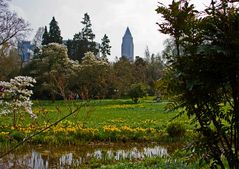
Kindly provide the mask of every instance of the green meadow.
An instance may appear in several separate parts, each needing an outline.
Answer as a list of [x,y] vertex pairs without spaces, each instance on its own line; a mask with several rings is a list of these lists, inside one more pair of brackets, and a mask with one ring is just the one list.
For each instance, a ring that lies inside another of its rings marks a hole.
[[[57,101],[53,103],[49,101],[35,101],[33,110],[38,116],[40,122],[44,121],[44,119],[48,119],[49,121],[53,122],[66,115],[71,111],[69,110],[77,107],[81,107],[79,112],[77,112],[73,115],[68,118],[69,121],[83,123],[85,126],[97,128],[106,125],[113,124],[122,126],[123,125],[127,125],[133,127],[157,127],[162,129],[177,115],[177,111],[168,111],[164,109],[167,103],[165,100],[159,103],[155,102],[151,97],[147,99],[143,99],[139,104],[134,104],[131,100],[127,99],[111,100],[94,100],[87,102],[70,101],[66,102],[62,101]],[[175,120],[185,123],[184,124],[185,126],[189,124],[189,122],[186,116],[183,116]],[[59,109],[61,111],[56,111]]]
[[[167,131],[168,125],[175,122],[180,124],[186,130],[186,134],[191,133],[191,124],[185,114],[175,119],[174,118],[179,112],[165,110],[165,106],[167,105],[167,101],[156,102],[152,97],[148,97],[141,100],[138,104],[134,104],[130,99],[104,100],[97,100],[85,101],[83,102],[79,100],[69,101],[57,101],[53,102],[49,101],[34,101],[33,108],[33,112],[38,116],[34,121],[26,114],[21,114],[17,116],[17,128],[12,128],[12,115],[1,116],[0,123],[1,128],[0,137],[1,141],[5,141],[9,139],[19,141],[30,136],[38,131],[40,131],[58,121],[61,121],[55,124],[45,131],[30,139],[33,143],[41,143],[66,144],[75,143],[81,141],[156,141],[164,139],[168,136]],[[65,119],[60,120],[72,112],[75,112]]]
[[[161,168],[200,168],[197,163],[188,165],[184,160],[183,156],[175,154],[175,152],[181,152],[180,149],[186,145],[186,142],[191,140],[195,135],[192,131],[192,126],[186,115],[175,118],[179,112],[166,110],[167,101],[156,102],[152,97],[141,99],[139,103],[135,104],[129,99],[105,100],[100,100],[82,101],[78,100],[70,101],[34,101],[33,108],[33,112],[38,116],[34,121],[26,114],[17,115],[18,120],[16,129],[12,127],[12,115],[0,116],[0,141],[3,147],[2,151],[4,152],[4,143],[7,143],[6,149],[10,149],[12,145],[20,143],[24,139],[28,139],[27,145],[49,147],[60,147],[64,145],[80,147],[83,145],[103,145],[122,143],[125,145],[134,145],[136,142],[145,146],[146,141],[149,144],[153,143],[162,145],[167,148],[169,153],[174,155],[168,158],[147,158],[143,160],[129,161],[123,161],[119,162],[106,160],[107,161],[94,160],[82,166],[84,168]],[[171,128],[173,134],[169,136],[168,129],[171,124],[179,124],[185,131],[183,135],[178,135],[179,130],[177,126]],[[32,135],[40,131],[44,131],[29,139],[28,138]],[[63,120],[62,119],[72,112],[75,112]],[[58,124],[54,122],[61,120]],[[21,148],[19,152],[24,152]],[[50,126],[46,131],[44,129]]]

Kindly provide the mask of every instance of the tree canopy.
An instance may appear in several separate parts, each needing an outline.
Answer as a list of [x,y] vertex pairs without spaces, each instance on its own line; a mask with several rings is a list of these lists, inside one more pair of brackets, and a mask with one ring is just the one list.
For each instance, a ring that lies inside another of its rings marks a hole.
[[45,29],[42,37],[42,45],[46,45],[50,43],[57,43],[62,44],[62,40],[60,28],[59,29],[58,23],[55,19],[55,17],[53,17],[49,25],[50,26],[49,29],[49,33],[46,26],[45,25]]
[[76,60],[81,61],[85,54],[85,53],[89,52],[93,52],[95,56],[98,53],[99,49],[97,49],[97,45],[95,41],[94,42],[95,36],[95,35],[92,30],[92,26],[91,22],[90,17],[87,13],[85,13],[82,21],[81,22],[83,25],[81,32],[75,34],[73,40],[68,40],[67,44],[68,50],[68,54],[70,58]]
[[101,40],[102,41],[100,47],[100,51],[102,54],[102,58],[105,60],[107,60],[107,56],[111,54],[110,48],[111,49],[109,37],[105,34]]
[[224,157],[227,161],[229,167],[233,169],[239,168],[239,77],[239,39],[239,16],[238,9],[234,1],[224,0],[216,1],[212,0],[211,4],[202,12],[204,16],[199,15],[199,12],[195,10],[194,5],[186,1],[174,1],[167,7],[160,4],[156,11],[163,16],[164,21],[158,23],[161,32],[172,36],[176,47],[176,55],[172,55],[168,57],[169,60],[166,75],[163,80],[167,83],[167,92],[171,97],[174,102],[173,108],[183,108],[189,117],[193,118],[195,123],[195,130],[199,132],[199,143],[196,150],[200,150],[202,157],[213,167],[219,166],[224,169],[226,165],[222,162]]

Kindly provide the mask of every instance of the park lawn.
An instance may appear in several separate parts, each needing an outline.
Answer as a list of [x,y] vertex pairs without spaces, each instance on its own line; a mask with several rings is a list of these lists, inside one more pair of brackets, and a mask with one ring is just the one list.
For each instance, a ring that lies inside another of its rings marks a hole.
[[[162,101],[158,103],[152,97],[148,97],[140,100],[139,104],[134,104],[130,99],[100,100],[92,100],[87,102],[83,102],[79,100],[75,101],[57,101],[53,102],[49,101],[34,101],[33,108],[33,112],[38,116],[36,120],[31,120],[29,116],[22,116],[18,122],[18,129],[12,129],[11,113],[7,116],[0,116],[0,142],[8,142],[8,139],[20,142],[29,136],[62,118],[78,107],[81,107],[78,113],[72,115],[60,123],[51,127],[52,128],[30,139],[27,144],[43,144],[56,145],[71,144],[75,145],[80,144],[83,142],[93,142],[102,143],[110,141],[122,141],[127,143],[140,141],[159,142],[163,145],[167,145],[171,141],[178,143],[175,147],[167,147],[170,152],[174,152],[174,150],[183,145],[185,140],[170,140],[167,135],[166,129],[174,117],[178,115],[178,111],[166,111],[165,108],[168,102],[166,101]],[[176,166],[173,168],[198,168],[193,166],[187,166],[182,162],[170,161],[162,159],[150,159],[135,163],[133,162],[123,162],[118,164],[106,165],[96,163],[97,167],[106,168],[166,168],[169,166]],[[186,115],[183,115],[172,121],[175,122],[180,123],[187,129],[186,136],[188,132],[191,138],[192,126]]]
[[[162,129],[179,113],[175,111],[166,111],[165,109],[166,101],[162,101],[159,103],[155,102],[151,96],[147,98],[141,99],[140,103],[135,104],[129,99],[105,100],[93,100],[88,102],[74,101],[57,101],[53,103],[50,101],[34,101],[33,112],[38,115],[38,122],[41,123],[45,121],[53,122],[63,117],[69,113],[69,108],[73,109],[78,106],[82,106],[79,112],[67,118],[68,121],[82,123],[86,127],[98,128],[107,125],[114,125],[121,126],[126,125],[132,127],[159,127],[157,128]],[[184,115],[174,120],[175,121],[180,122],[184,124],[186,128],[191,129],[190,122],[186,116]],[[60,108],[60,112],[56,110]]]
[[[3,140],[13,139],[19,141],[47,127],[57,121],[66,116],[71,112],[79,108],[79,111],[78,111],[46,131],[32,138],[33,143],[52,143],[54,144],[75,143],[79,141],[157,141],[161,138],[167,137],[166,127],[172,122],[172,119],[179,113],[176,111],[166,111],[164,107],[168,104],[165,100],[158,103],[151,97],[148,97],[141,100],[138,104],[134,104],[130,99],[102,100],[80,101],[81,100],[67,101],[34,101],[33,107],[33,111],[38,117],[33,121],[27,114],[18,116],[18,124],[17,128],[12,128],[12,115],[4,116],[0,116],[0,141]],[[173,120],[173,121],[181,124],[186,129],[189,136],[191,136],[192,130],[192,126],[186,115],[183,115]]]

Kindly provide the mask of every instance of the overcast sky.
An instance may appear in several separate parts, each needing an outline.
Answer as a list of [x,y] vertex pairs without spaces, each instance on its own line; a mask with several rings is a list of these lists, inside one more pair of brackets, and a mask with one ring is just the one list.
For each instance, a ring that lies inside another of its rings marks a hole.
[[[12,0],[10,3],[12,4],[12,8],[22,17],[30,23],[33,30],[29,38],[30,39],[33,37],[37,29],[42,26],[48,25],[54,15],[60,27],[63,39],[72,39],[75,33],[81,32],[82,27],[81,23],[84,13],[88,13],[91,19],[93,31],[96,36],[96,41],[100,42],[104,34],[108,35],[110,39],[112,48],[110,60],[112,61],[116,56],[121,57],[121,46],[122,38],[128,25],[133,37],[134,38],[135,56],[143,56],[147,45],[151,53],[157,53],[162,51],[163,47],[163,41],[168,37],[159,32],[156,23],[160,21],[160,17],[155,11],[159,1],[165,4],[171,3],[171,0]],[[203,9],[204,6],[209,4],[211,0],[190,0],[199,9]]]

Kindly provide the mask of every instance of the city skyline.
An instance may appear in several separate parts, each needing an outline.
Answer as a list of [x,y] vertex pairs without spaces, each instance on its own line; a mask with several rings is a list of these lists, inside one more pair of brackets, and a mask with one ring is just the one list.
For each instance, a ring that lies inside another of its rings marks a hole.
[[[11,8],[17,12],[22,17],[31,24],[32,31],[28,37],[28,40],[31,40],[39,27],[48,26],[53,16],[55,17],[61,30],[61,34],[65,40],[73,38],[74,34],[79,32],[83,28],[81,23],[84,13],[88,13],[91,19],[93,31],[96,36],[95,42],[100,42],[104,34],[108,34],[110,41],[111,47],[112,45],[110,61],[114,60],[116,56],[121,58],[121,47],[122,37],[124,34],[126,28],[129,27],[134,37],[134,45],[135,49],[134,56],[139,56],[144,57],[144,52],[147,46],[148,46],[151,53],[157,53],[162,51],[164,47],[163,42],[168,36],[161,34],[158,30],[156,22],[160,22],[160,16],[155,11],[158,5],[158,0],[145,1],[143,0],[134,0],[128,1],[124,0],[120,1],[116,0],[105,0],[98,2],[91,0],[86,2],[82,0],[72,0],[66,4],[64,0],[53,0],[49,1],[45,0],[36,0],[32,1],[28,0],[15,0],[10,2]],[[205,0],[198,2],[193,0],[190,2],[195,3],[196,7],[202,8],[205,4],[209,4],[210,0]],[[167,4],[172,1],[164,0],[161,3]]]

